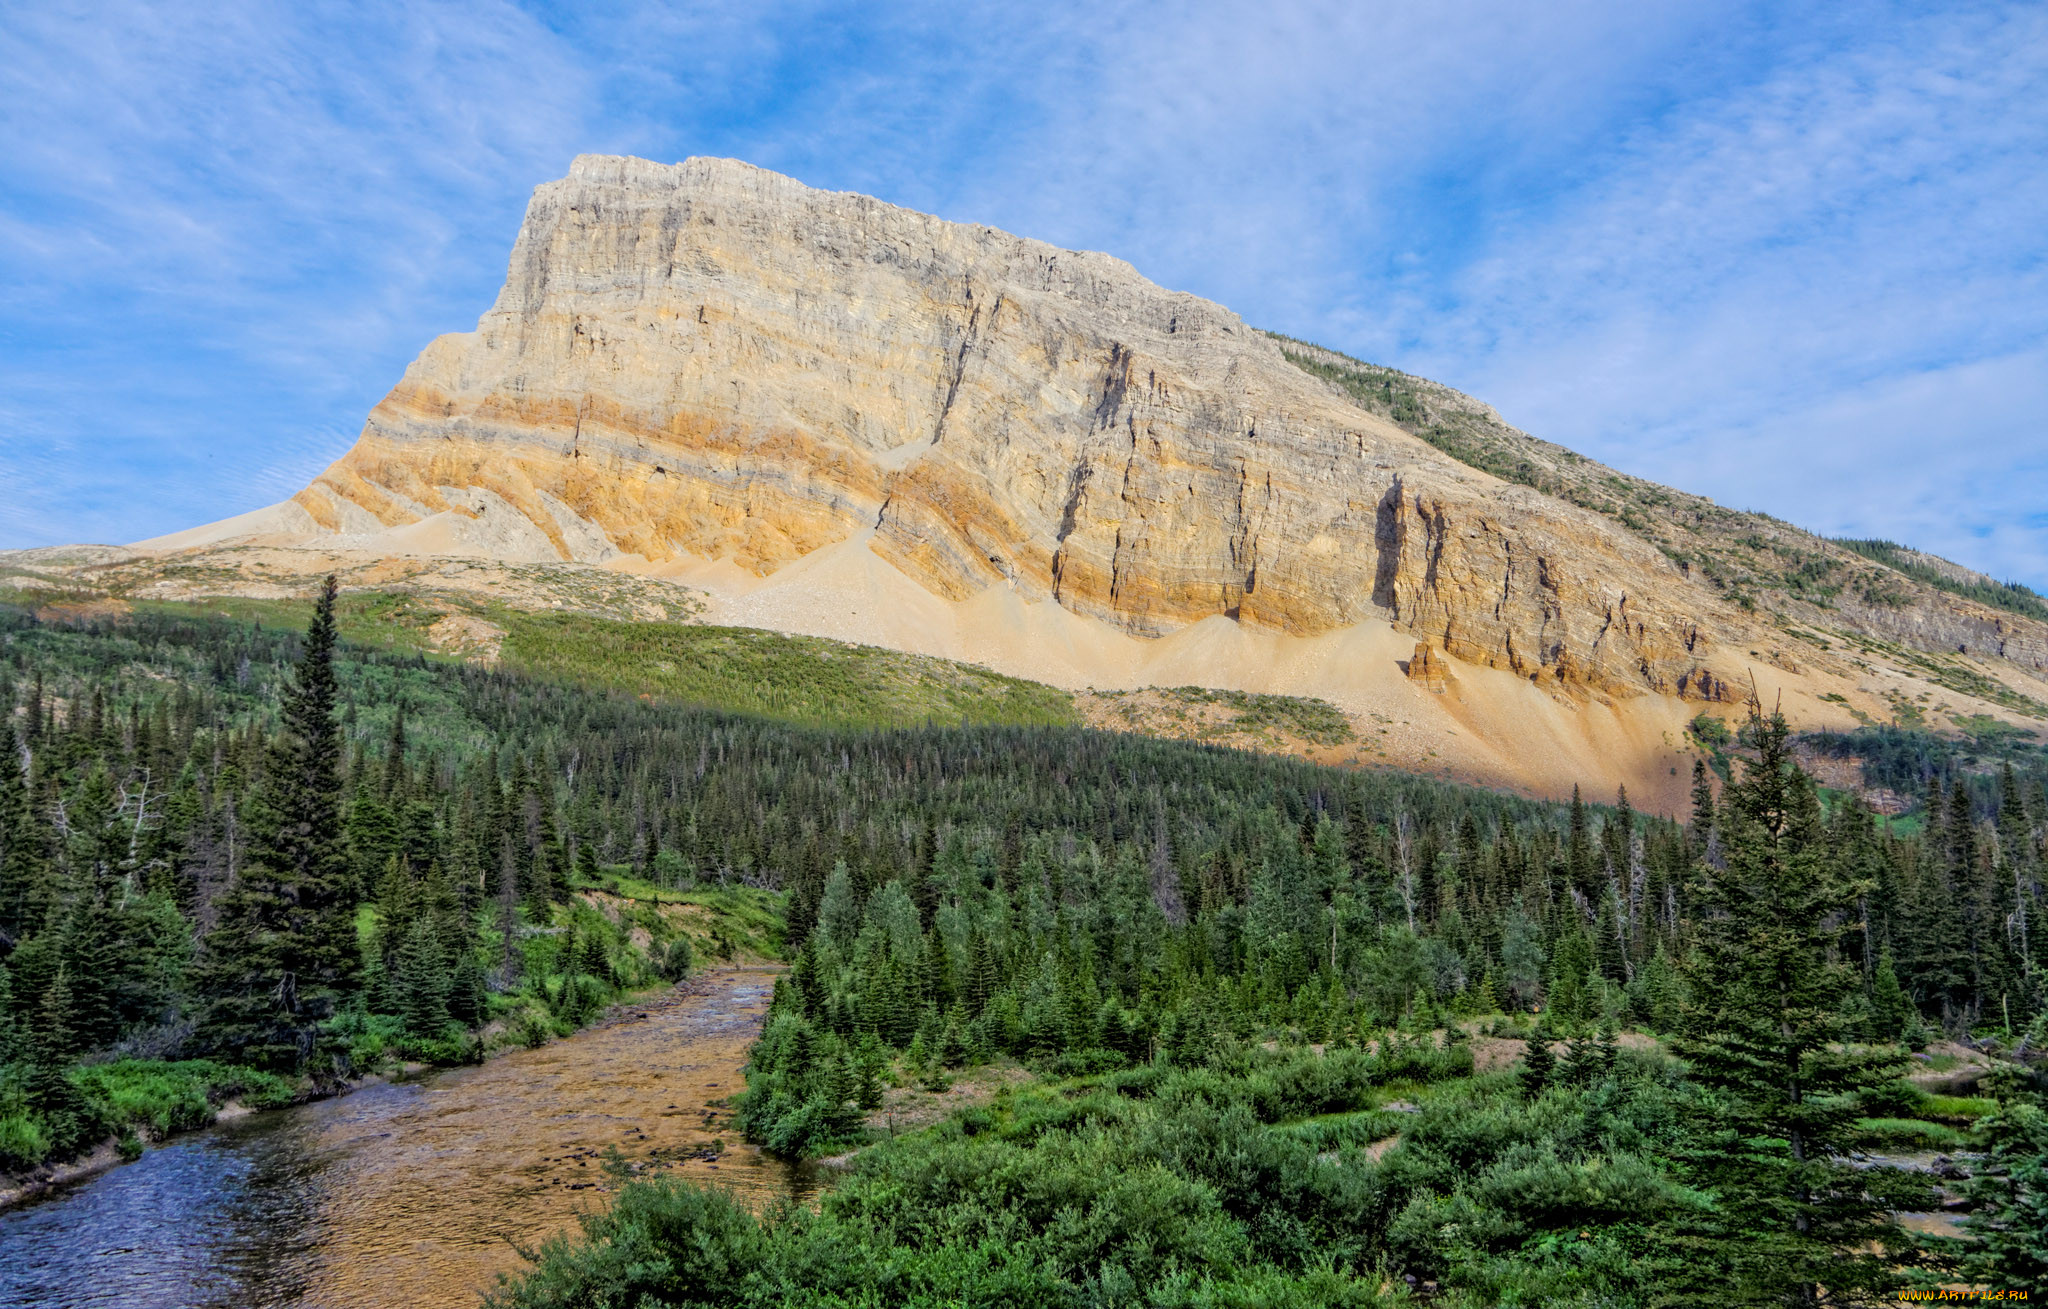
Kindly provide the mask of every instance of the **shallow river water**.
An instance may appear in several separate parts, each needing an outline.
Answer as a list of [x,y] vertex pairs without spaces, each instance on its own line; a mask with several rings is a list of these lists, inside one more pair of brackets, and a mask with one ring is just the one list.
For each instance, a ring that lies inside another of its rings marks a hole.
[[[473,1306],[498,1275],[524,1266],[515,1249],[574,1226],[575,1213],[604,1203],[599,1155],[611,1145],[636,1162],[657,1159],[674,1174],[727,1185],[762,1203],[809,1189],[800,1173],[743,1145],[717,1102],[739,1090],[745,1048],[759,1030],[775,974],[725,968],[566,1040],[415,1082],[370,1086],[343,1097],[228,1122],[152,1149],[138,1162],[74,1183],[22,1208],[0,1213],[0,1306],[121,1306],[125,1309],[298,1306],[320,1309]],[[701,1156],[719,1139],[726,1145],[715,1161]]]

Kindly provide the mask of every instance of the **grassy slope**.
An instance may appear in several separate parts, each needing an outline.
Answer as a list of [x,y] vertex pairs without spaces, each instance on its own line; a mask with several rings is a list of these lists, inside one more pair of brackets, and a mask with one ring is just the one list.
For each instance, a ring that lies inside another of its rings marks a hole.
[[[1508,425],[1489,407],[1448,387],[1277,334],[1271,334],[1294,365],[1336,386],[1361,408],[1387,419],[1461,462],[1610,517],[1655,546],[1690,575],[1696,574],[1739,607],[1775,614],[1782,626],[1798,618],[1836,628],[1850,624],[1845,609],[1869,613],[1929,607],[1937,591],[2035,620],[2048,619],[2048,605],[2024,587],[1994,583],[1953,564],[1885,543],[1833,541],[1757,512],[1729,509],[1712,501],[1619,472]],[[1916,671],[1950,690],[1982,697],[2028,715],[2048,717],[2048,706],[1963,669],[1940,651],[1914,651]],[[1850,639],[1866,648],[1892,645],[1870,632],[1856,631]]]
[[[1062,690],[942,659],[761,630],[494,609],[480,615],[505,632],[500,658],[536,676],[604,687],[806,724],[839,727],[888,727],[936,724],[1069,725],[1079,721],[1070,695]],[[337,613],[343,639],[377,649],[433,654],[426,628],[449,611],[415,595],[355,591],[341,596]],[[277,629],[302,630],[312,610],[308,601],[220,598],[192,604],[155,603],[149,609],[225,616]]]
[[833,726],[905,726],[925,723],[962,724],[1063,725],[1077,721],[1071,697],[1055,688],[996,674],[971,665],[821,639],[742,629],[670,623],[633,623],[545,614],[508,616],[502,658],[529,672],[791,721]]

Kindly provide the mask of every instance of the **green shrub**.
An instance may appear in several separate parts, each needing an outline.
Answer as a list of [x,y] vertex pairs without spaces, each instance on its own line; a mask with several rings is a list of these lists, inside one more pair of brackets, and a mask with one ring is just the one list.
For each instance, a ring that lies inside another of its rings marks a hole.
[[25,1113],[11,1113],[0,1117],[0,1169],[18,1171],[40,1164],[50,1153],[52,1144],[43,1126]]
[[690,972],[694,964],[692,945],[687,936],[679,936],[662,950],[658,970],[661,977],[666,981],[675,982],[683,980]]
[[110,1130],[141,1131],[159,1137],[213,1123],[218,1106],[231,1098],[255,1108],[275,1107],[292,1102],[295,1088],[281,1077],[253,1069],[206,1060],[169,1061],[125,1060],[78,1069],[72,1077],[94,1113]]
[[1865,1096],[1863,1106],[1876,1117],[1906,1119],[1922,1117],[1930,1103],[1930,1095],[1907,1080],[1898,1079]]
[[553,1027],[547,1018],[541,1014],[530,1010],[525,1013],[518,1026],[517,1030],[520,1041],[526,1048],[535,1049],[545,1045],[553,1035]]

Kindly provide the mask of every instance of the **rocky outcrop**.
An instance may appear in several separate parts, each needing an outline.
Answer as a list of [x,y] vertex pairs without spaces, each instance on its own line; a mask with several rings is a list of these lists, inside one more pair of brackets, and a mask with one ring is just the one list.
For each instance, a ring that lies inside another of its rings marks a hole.
[[801,184],[738,162],[695,158],[675,166],[589,155],[533,196],[501,295],[475,331],[436,339],[371,414],[358,444],[295,500],[319,531],[341,537],[402,529],[559,560],[719,556],[761,574],[857,532],[873,531],[872,549],[933,592],[956,600],[999,585],[1148,636],[1216,615],[1301,635],[1387,618],[1447,654],[1575,691],[1721,698],[1728,682],[1708,635],[1742,630],[1743,620],[1684,579],[1658,551],[1596,515],[1456,462],[1287,362],[1274,342],[1218,305],[1152,285],[1126,264]]
[[1428,643],[1418,642],[1412,655],[1405,668],[1405,674],[1410,681],[1433,693],[1442,694],[1449,690],[1451,679],[1444,659],[1439,656]]

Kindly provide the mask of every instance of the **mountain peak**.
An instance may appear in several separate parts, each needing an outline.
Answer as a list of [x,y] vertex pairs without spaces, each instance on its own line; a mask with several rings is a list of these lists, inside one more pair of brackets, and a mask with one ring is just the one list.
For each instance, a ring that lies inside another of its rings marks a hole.
[[[1127,263],[804,184],[738,160],[584,156],[533,195],[498,301],[473,331],[436,339],[373,411],[355,447],[286,505],[223,533],[162,543],[182,549],[240,539],[318,551],[555,561],[692,581],[712,593],[715,617],[963,657],[1075,687],[1187,683],[1322,695],[1357,715],[1409,714],[1474,776],[1546,789],[1550,773],[1665,785],[1690,716],[1749,693],[1784,694],[1814,722],[1838,721],[1894,692],[1815,630],[1845,622],[1866,640],[1976,645],[2003,662],[1974,684],[1983,704],[2038,705],[2048,626],[1911,591],[1909,604],[1836,604],[1788,579],[1843,574],[1836,599],[1875,563],[1801,533],[1619,474],[1507,426],[1491,408],[1442,386],[1249,328],[1228,308],[1151,283]],[[1786,563],[1765,577],[1738,568],[1742,551]],[[1418,639],[1430,678],[1408,681]]]

